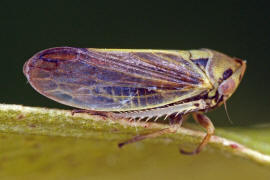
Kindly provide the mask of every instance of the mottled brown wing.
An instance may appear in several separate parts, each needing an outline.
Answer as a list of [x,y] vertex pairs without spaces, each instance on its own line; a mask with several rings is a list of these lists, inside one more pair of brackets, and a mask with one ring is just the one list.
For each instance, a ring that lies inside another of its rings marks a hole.
[[161,106],[179,101],[196,95],[206,90],[209,85],[205,80],[205,76],[201,70],[189,60],[185,60],[178,51],[138,50],[123,50],[101,49],[89,49],[64,47],[53,48],[42,51],[34,55],[24,66],[24,72],[30,83],[37,91],[51,99],[64,104],[79,108],[101,111],[123,111],[147,109]]

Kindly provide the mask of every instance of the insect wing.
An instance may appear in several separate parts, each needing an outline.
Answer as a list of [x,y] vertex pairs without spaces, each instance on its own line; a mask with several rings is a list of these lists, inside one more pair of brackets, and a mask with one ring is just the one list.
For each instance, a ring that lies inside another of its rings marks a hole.
[[153,108],[173,103],[199,94],[206,90],[209,85],[203,72],[189,60],[183,58],[179,52],[175,51],[141,50],[123,50],[101,49],[89,49],[65,47],[46,49],[38,53],[31,58],[24,66],[24,72],[30,83],[37,91],[51,99],[64,104],[79,108],[101,111],[119,111],[140,110]]

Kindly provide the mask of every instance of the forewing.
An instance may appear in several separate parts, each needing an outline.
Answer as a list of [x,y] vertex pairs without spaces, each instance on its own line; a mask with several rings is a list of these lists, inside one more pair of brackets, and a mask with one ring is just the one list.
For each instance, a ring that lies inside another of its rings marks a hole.
[[206,90],[207,86],[204,74],[190,61],[185,59],[176,51],[140,50],[85,49],[81,48],[62,47],[44,50],[38,53],[31,58],[24,66],[24,72],[32,86],[40,93],[58,102],[78,108],[102,111],[123,111],[145,109],[157,107],[172,103],[194,96]]

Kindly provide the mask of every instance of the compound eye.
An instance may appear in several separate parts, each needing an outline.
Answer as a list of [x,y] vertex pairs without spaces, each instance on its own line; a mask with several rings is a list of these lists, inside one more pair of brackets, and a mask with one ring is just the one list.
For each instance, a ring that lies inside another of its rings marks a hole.
[[225,80],[229,78],[233,73],[232,69],[230,68],[228,69],[225,71],[224,70],[223,76],[223,80]]

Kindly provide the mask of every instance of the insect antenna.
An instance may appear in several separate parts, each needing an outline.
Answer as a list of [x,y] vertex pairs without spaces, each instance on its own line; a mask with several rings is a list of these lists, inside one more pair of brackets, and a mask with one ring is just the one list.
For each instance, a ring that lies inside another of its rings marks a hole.
[[227,117],[230,123],[233,124],[233,122],[230,117],[228,113],[226,101],[224,99],[224,106]]

